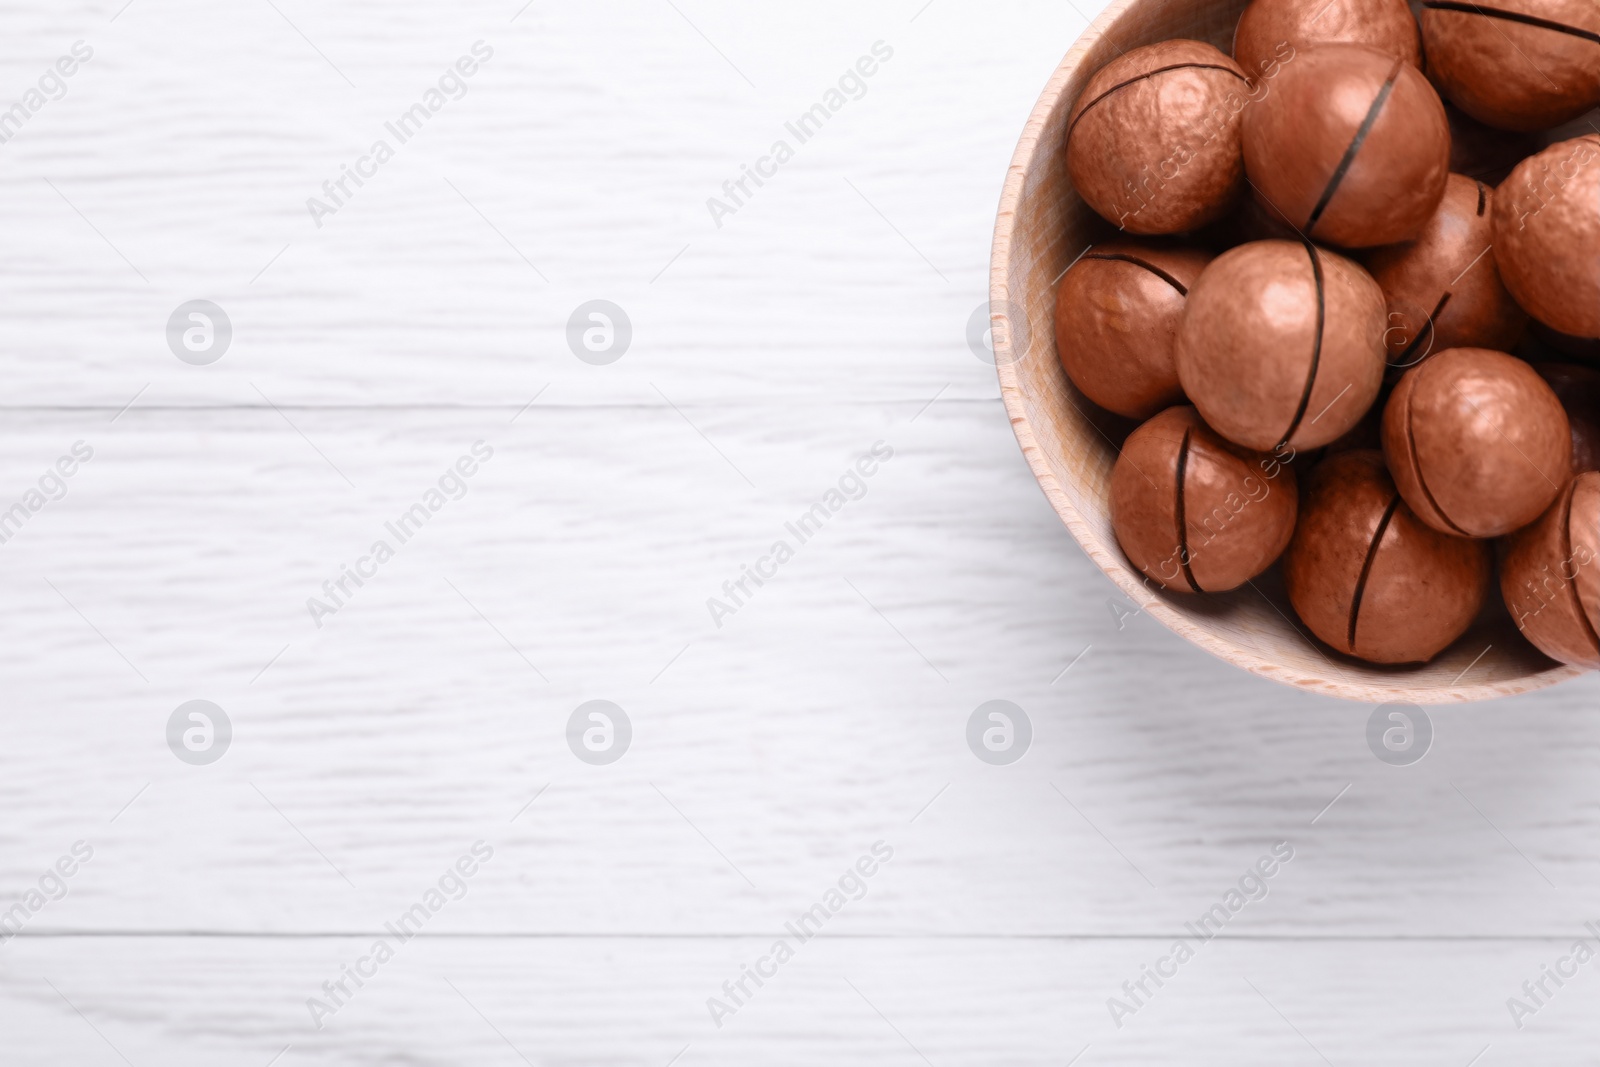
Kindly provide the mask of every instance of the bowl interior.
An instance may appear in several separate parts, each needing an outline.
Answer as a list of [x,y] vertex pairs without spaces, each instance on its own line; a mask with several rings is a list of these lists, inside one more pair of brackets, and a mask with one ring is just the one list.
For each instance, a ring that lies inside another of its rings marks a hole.
[[1356,701],[1436,703],[1478,700],[1541,688],[1583,673],[1545,658],[1518,634],[1496,591],[1473,629],[1429,664],[1397,668],[1375,667],[1339,654],[1311,638],[1289,606],[1276,568],[1233,593],[1202,597],[1151,591],[1122,555],[1109,524],[1108,489],[1123,427],[1085,400],[1068,381],[1058,360],[1053,324],[1056,281],[1080,253],[1115,231],[1076,196],[1067,177],[1064,138],[1069,109],[1093,73],[1124,50],[1178,37],[1204,40],[1229,53],[1233,28],[1248,0],[1116,0],[1073,47],[1047,86],[1029,120],[1008,173],[997,223],[991,274],[991,301],[996,359],[1002,394],[1023,452],[1052,505],[1088,554],[1137,605],[1185,638],[1237,666],[1290,685]]

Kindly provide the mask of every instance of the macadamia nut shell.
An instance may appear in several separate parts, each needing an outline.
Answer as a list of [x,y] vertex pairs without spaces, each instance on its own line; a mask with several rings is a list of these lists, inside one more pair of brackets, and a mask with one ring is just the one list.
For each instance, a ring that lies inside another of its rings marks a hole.
[[1578,338],[1600,338],[1600,135],[1584,136],[1555,144],[1519,164],[1496,192],[1493,214],[1493,244],[1498,270],[1508,290],[1531,315],[1557,331]]
[[1600,639],[1596,633],[1596,604],[1585,605],[1578,589],[1580,578],[1595,585],[1593,572],[1600,568],[1600,544],[1600,474],[1590,473],[1572,481],[1538,521],[1501,541],[1500,585],[1503,598],[1522,633],[1545,654],[1559,661],[1583,667],[1600,667]]
[[1340,42],[1366,45],[1420,68],[1422,64],[1420,33],[1406,0],[1321,0],[1309,3],[1299,0],[1253,0],[1238,22],[1233,43],[1233,56],[1250,78],[1273,78],[1279,65],[1291,62],[1300,51],[1315,45]]
[[1452,173],[1439,205],[1416,240],[1374,249],[1364,261],[1385,295],[1389,312],[1385,338],[1391,368],[1404,369],[1421,362],[1433,353],[1456,347],[1477,347],[1511,351],[1526,330],[1527,316],[1501,282],[1491,247],[1493,190],[1484,183]]
[[1327,445],[1355,425],[1370,407],[1381,388],[1385,365],[1383,341],[1385,304],[1379,285],[1355,262],[1309,244],[1272,240],[1238,246],[1213,260],[1190,291],[1178,337],[1176,359],[1182,388],[1209,424],[1223,436],[1252,449],[1271,450],[1284,444],[1300,450]]
[[1231,208],[1245,187],[1239,130],[1248,82],[1236,62],[1209,44],[1187,40],[1174,40],[1130,50],[1095,73],[1071,111],[1066,138],[1068,172],[1078,193],[1096,212],[1123,230],[1136,234],[1168,234],[1193,229],[1219,218]]
[[1600,103],[1600,7],[1592,0],[1496,0],[1481,4],[1467,0],[1422,0],[1421,25],[1431,78],[1454,104],[1482,122],[1505,129],[1526,131],[1546,129],[1575,118]]
[[1294,531],[1298,494],[1292,467],[1272,456],[1239,447],[1219,437],[1204,424],[1191,406],[1170,408],[1142,425],[1129,437],[1114,468],[1110,488],[1111,519],[1118,541],[1131,562],[1152,582],[1179,592],[1219,592],[1235,588],[1264,571],[1279,557]]
[[1463,537],[1490,538],[1507,534],[1536,520],[1558,495],[1570,476],[1571,444],[1569,421],[1557,395],[1529,364],[1507,354],[1484,349],[1459,348],[1440,353],[1404,374],[1387,403],[1383,425],[1383,451],[1403,498],[1417,515],[1436,530]]
[[1246,170],[1256,195],[1310,239],[1347,247],[1374,246],[1412,238],[1420,232],[1443,194],[1448,170],[1450,139],[1444,107],[1423,75],[1412,64],[1359,44],[1324,44],[1301,51],[1267,87],[1268,91],[1243,112],[1242,139]]
[[1382,456],[1374,451],[1350,451],[1331,456],[1307,476],[1298,527],[1283,560],[1287,592],[1297,613],[1315,635],[1336,650],[1376,663],[1396,664],[1429,661],[1463,634],[1479,612],[1492,573],[1488,544],[1442,535],[1419,521],[1406,506],[1384,466]]
[[1069,378],[1090,401],[1121,416],[1143,420],[1183,400],[1173,352],[1187,292],[1213,257],[1207,252],[1191,247],[1125,239],[1094,246],[1067,270],[1059,284],[1055,321],[1058,354]]

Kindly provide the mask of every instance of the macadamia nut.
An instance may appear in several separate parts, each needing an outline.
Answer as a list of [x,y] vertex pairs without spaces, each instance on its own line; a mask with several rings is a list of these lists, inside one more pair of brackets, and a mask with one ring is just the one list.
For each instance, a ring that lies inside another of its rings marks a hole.
[[1240,114],[1248,100],[1249,84],[1236,62],[1213,47],[1197,41],[1176,40],[1134,49],[1107,64],[1092,77],[1068,116],[1067,165],[1074,187],[1089,206],[1120,229],[1136,234],[1169,234],[1196,228],[1223,216],[1233,205],[1245,187],[1240,141]]
[[1503,598],[1523,634],[1545,654],[1562,662],[1587,667],[1600,667],[1599,603],[1584,604],[1579,587],[1580,577],[1588,584],[1594,582],[1600,563],[1600,474],[1590,473],[1573,480],[1538,521],[1502,540],[1500,582]]
[[1366,45],[1421,68],[1421,43],[1417,24],[1405,0],[1253,0],[1237,23],[1233,44],[1233,57],[1252,79],[1273,77],[1279,64],[1291,61],[1300,50],[1320,44],[1342,42]]
[[1257,196],[1309,239],[1349,247],[1374,246],[1412,238],[1420,232],[1442,197],[1448,172],[1450,135],[1442,102],[1422,74],[1407,61],[1358,44],[1325,44],[1305,49],[1283,69],[1266,94],[1243,113],[1242,140],[1246,170]]
[[1416,515],[1436,530],[1462,537],[1491,538],[1507,534],[1534,521],[1552,503],[1570,477],[1571,441],[1568,419],[1556,394],[1529,364],[1507,354],[1484,349],[1460,348],[1442,352],[1404,374],[1387,403],[1383,426],[1383,450],[1400,491]]
[[1540,130],[1563,123],[1600,104],[1600,6],[1592,0],[1494,0],[1486,5],[1466,0],[1422,0],[1421,28],[1431,77],[1452,102],[1483,123],[1510,130]]
[[1511,351],[1526,329],[1527,317],[1502,284],[1491,248],[1493,190],[1481,182],[1452,173],[1438,207],[1416,240],[1377,248],[1366,256],[1366,266],[1385,294],[1388,308],[1386,343],[1391,368],[1405,369],[1436,352],[1455,347],[1477,347]]
[[1183,389],[1209,424],[1223,436],[1249,448],[1266,451],[1285,445],[1302,450],[1329,444],[1355,425],[1371,406],[1381,387],[1385,365],[1383,342],[1385,307],[1382,290],[1358,264],[1308,243],[1268,240],[1239,246],[1213,260],[1190,291],[1178,337],[1175,357]]
[[1089,400],[1115,413],[1142,421],[1183,400],[1173,350],[1187,292],[1213,257],[1198,248],[1128,238],[1094,246],[1065,271],[1059,286],[1055,320],[1058,355],[1069,378]]
[[1497,191],[1492,215],[1494,254],[1500,274],[1508,290],[1530,314],[1557,331],[1578,338],[1600,338],[1600,134],[1559,142],[1520,163]]
[[1488,543],[1443,535],[1419,521],[1402,500],[1377,451],[1349,451],[1327,458],[1306,477],[1300,521],[1283,561],[1288,596],[1297,613],[1318,638],[1339,651],[1376,663],[1396,664],[1429,661],[1464,633],[1478,613],[1492,574]]
[[1289,456],[1275,456],[1244,449],[1221,438],[1205,425],[1191,406],[1168,409],[1142,425],[1129,437],[1114,468],[1111,481],[1111,520],[1119,542],[1131,562],[1153,583],[1180,592],[1220,592],[1237,587],[1265,570],[1279,557],[1294,531],[1298,489]]

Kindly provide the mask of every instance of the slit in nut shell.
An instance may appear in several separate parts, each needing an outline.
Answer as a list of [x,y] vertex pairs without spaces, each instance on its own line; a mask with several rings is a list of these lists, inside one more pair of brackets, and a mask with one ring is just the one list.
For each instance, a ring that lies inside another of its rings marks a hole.
[[1570,478],[1572,444],[1567,416],[1557,395],[1528,363],[1504,353],[1474,347],[1445,350],[1405,373],[1390,397],[1383,418],[1383,450],[1399,490],[1416,515],[1436,530],[1461,537],[1492,538],[1512,532],[1538,519]]
[[1059,284],[1056,311],[1057,350],[1065,371],[1077,389],[1098,406],[1125,417],[1144,420],[1184,400],[1173,353],[1178,326],[1188,291],[1212,257],[1201,249],[1155,240],[1122,239],[1094,246],[1067,269]]
[[1110,494],[1112,527],[1125,554],[1150,583],[1179,592],[1220,592],[1236,588],[1268,568],[1280,555],[1294,531],[1298,497],[1296,477],[1288,461],[1229,443],[1209,429],[1191,406],[1170,408],[1143,424],[1129,436],[1112,472]]
[[1589,668],[1600,667],[1600,638],[1596,631],[1600,616],[1600,512],[1600,473],[1586,473],[1573,480],[1538,521],[1500,541],[1500,588],[1506,604],[1522,633],[1547,656],[1565,663]]
[[1325,44],[1305,49],[1281,73],[1268,92],[1243,113],[1242,140],[1246,170],[1256,195],[1310,240],[1352,248],[1375,246],[1412,238],[1420,232],[1443,195],[1448,171],[1450,140],[1446,114],[1437,94],[1414,65],[1359,44]]
[[1442,93],[1469,115],[1489,125],[1513,131],[1536,131],[1559,125],[1600,104],[1600,5],[1588,0],[1422,0],[1421,25],[1430,74]]
[[1207,422],[1224,437],[1256,450],[1316,448],[1334,441],[1360,421],[1378,395],[1385,371],[1384,336],[1385,303],[1381,289],[1357,263],[1308,243],[1268,240],[1239,246],[1214,259],[1189,292],[1175,351],[1181,385]]
[[1305,479],[1298,526],[1284,558],[1285,583],[1292,606],[1317,637],[1338,651],[1379,664],[1427,662],[1455,641],[1477,616],[1490,580],[1491,566],[1488,543],[1446,536],[1421,523],[1402,500],[1379,452],[1363,450],[1338,453],[1318,465]]
[[1492,253],[1492,218],[1493,190],[1482,182],[1452,173],[1438,207],[1417,239],[1372,250],[1364,258],[1365,265],[1384,292],[1389,309],[1385,339],[1392,374],[1422,362],[1435,352],[1457,347],[1478,347],[1510,352],[1525,333],[1527,316],[1502,284]]
[[1249,86],[1243,72],[1232,59],[1209,44],[1189,40],[1174,40],[1133,49],[1107,64],[1092,77],[1069,114],[1066,140],[1067,168],[1074,187],[1088,205],[1119,228],[1133,234],[1167,234],[1199,228],[1228,212],[1244,190],[1244,172],[1240,142],[1240,116]]

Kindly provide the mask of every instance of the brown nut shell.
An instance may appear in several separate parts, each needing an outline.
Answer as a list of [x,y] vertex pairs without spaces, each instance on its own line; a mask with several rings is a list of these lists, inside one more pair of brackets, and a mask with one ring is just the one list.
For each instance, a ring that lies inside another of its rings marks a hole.
[[1572,438],[1572,472],[1576,475],[1591,471],[1600,471],[1600,372],[1588,367],[1559,363],[1536,363],[1534,368],[1553,390],[1567,412]]
[[1385,306],[1381,290],[1366,272],[1351,260],[1308,244],[1271,240],[1242,245],[1214,259],[1190,290],[1175,350],[1181,384],[1207,422],[1223,436],[1252,449],[1271,450],[1285,444],[1301,451],[1330,443],[1356,424],[1374,401],[1382,384],[1385,363],[1383,341]]
[[1067,269],[1059,284],[1055,319],[1057,348],[1066,375],[1090,401],[1117,414],[1142,420],[1184,400],[1172,352],[1187,293],[1213,256],[1201,249],[1149,240],[1122,239],[1094,246]]
[[1233,43],[1233,57],[1251,78],[1274,79],[1280,66],[1292,62],[1298,51],[1320,44],[1341,42],[1365,45],[1420,68],[1422,64],[1420,33],[1406,0],[1331,0],[1309,3],[1299,0],[1253,0],[1237,23]]
[[1531,315],[1555,330],[1579,338],[1600,338],[1600,136],[1587,135],[1552,145],[1518,165],[1497,191],[1493,212],[1493,241],[1498,270],[1508,290]]
[[1462,537],[1498,538],[1530,523],[1545,511],[1570,478],[1571,442],[1568,419],[1555,393],[1528,363],[1506,354],[1483,349],[1461,348],[1441,352],[1406,373],[1394,389],[1384,413],[1382,448],[1402,496],[1418,517],[1436,530]]
[[1211,45],[1189,40],[1173,40],[1134,49],[1107,64],[1092,77],[1070,113],[1066,143],[1068,171],[1074,187],[1090,207],[1123,230],[1136,234],[1168,234],[1194,229],[1223,216],[1241,195],[1245,181],[1238,129],[1248,83],[1236,63]]
[[1242,138],[1246,171],[1257,195],[1310,239],[1348,247],[1374,246],[1412,238],[1419,233],[1443,196],[1448,168],[1450,138],[1444,108],[1430,84],[1414,66],[1361,44],[1323,44],[1304,50],[1264,87],[1267,91],[1243,113]]
[[1444,95],[1468,114],[1489,125],[1511,130],[1532,131],[1559,125],[1600,104],[1600,7],[1591,0],[1496,0],[1482,5],[1468,0],[1422,0],[1421,25],[1430,74]]
[[1592,474],[1578,476],[1574,483],[1572,520],[1568,528],[1574,554],[1597,562],[1579,568],[1576,580],[1580,603],[1591,625],[1600,633],[1600,478]]
[[1522,633],[1545,654],[1562,662],[1585,667],[1600,667],[1600,638],[1596,632],[1597,615],[1583,603],[1578,582],[1600,568],[1595,531],[1600,528],[1600,474],[1588,473],[1572,481],[1538,521],[1500,541],[1500,588],[1505,602]]
[[1457,347],[1477,347],[1511,351],[1526,330],[1527,316],[1501,282],[1491,250],[1493,190],[1481,182],[1451,173],[1439,206],[1416,240],[1378,248],[1367,255],[1364,263],[1384,292],[1389,309],[1385,339],[1391,368],[1403,369],[1420,362],[1434,352]]
[[1488,544],[1442,535],[1419,521],[1401,499],[1379,452],[1350,450],[1327,458],[1307,476],[1298,527],[1283,560],[1287,592],[1296,612],[1317,637],[1340,651],[1378,664],[1425,662],[1440,653],[1465,631],[1479,612],[1492,573]]
[[1172,407],[1143,424],[1127,440],[1112,473],[1110,493],[1112,527],[1128,559],[1152,582],[1179,592],[1220,592],[1237,587],[1265,570],[1279,557],[1294,531],[1298,494],[1292,467],[1270,455],[1254,452],[1224,440],[1207,427],[1192,407]]

